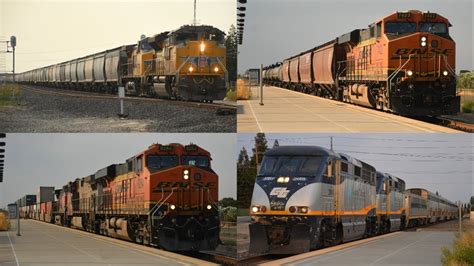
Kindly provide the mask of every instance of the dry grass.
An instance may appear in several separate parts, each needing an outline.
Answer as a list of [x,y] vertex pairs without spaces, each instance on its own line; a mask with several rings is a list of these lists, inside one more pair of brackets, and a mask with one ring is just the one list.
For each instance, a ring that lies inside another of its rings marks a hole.
[[250,99],[252,95],[251,94],[250,88],[248,86],[247,82],[241,79],[238,79],[237,82],[237,100],[246,100]]
[[6,84],[4,85],[0,85],[0,107],[3,106],[10,106],[18,104],[20,89],[19,85],[15,84]]
[[474,265],[474,231],[471,226],[471,228],[464,228],[468,229],[461,234],[463,235],[458,236],[456,240],[455,240],[451,249],[445,247],[442,251],[442,259],[443,265],[452,266],[465,266]]

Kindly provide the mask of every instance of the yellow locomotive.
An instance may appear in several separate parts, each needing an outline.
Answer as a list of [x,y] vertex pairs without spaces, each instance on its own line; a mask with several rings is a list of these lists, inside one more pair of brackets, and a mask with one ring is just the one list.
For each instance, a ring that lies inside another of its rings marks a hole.
[[137,44],[122,46],[65,62],[33,70],[19,74],[17,78],[18,82],[57,87],[102,92],[116,93],[118,86],[124,86],[127,94],[154,97],[162,97],[194,101],[207,101],[220,100],[225,97],[227,84],[225,33],[215,27],[204,25],[185,25],[174,31],[165,32],[149,37],[142,35]]

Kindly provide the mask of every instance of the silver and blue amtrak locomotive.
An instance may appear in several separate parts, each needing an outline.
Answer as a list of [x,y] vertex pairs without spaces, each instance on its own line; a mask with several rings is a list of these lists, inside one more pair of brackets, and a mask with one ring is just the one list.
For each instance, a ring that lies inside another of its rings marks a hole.
[[379,172],[371,165],[345,154],[315,146],[280,146],[267,151],[264,155],[255,183],[251,202],[250,247],[250,253],[287,254],[303,253],[317,248],[334,245],[347,241],[403,229],[407,226],[452,219],[457,216],[455,205],[441,197],[423,189],[405,190],[405,181],[390,174]]
[[377,233],[376,200],[376,172],[375,167],[344,154],[339,154],[321,147],[309,146],[281,146],[266,152],[263,159],[254,187],[251,210],[252,220],[250,227],[251,244],[250,251],[258,253],[264,252],[282,254],[289,254],[305,252],[315,248],[327,246]]

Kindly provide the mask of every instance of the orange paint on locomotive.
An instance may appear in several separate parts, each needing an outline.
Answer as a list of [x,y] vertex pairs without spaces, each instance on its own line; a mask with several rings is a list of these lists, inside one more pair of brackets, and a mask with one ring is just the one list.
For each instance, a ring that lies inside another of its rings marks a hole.
[[[356,76],[364,80],[376,80],[385,81],[396,70],[401,67],[401,70],[405,75],[404,79],[411,78],[415,78],[418,80],[431,80],[436,78],[449,79],[453,79],[452,75],[443,75],[444,70],[450,72],[450,68],[455,69],[455,43],[449,36],[448,29],[451,25],[447,19],[435,13],[423,13],[419,11],[409,11],[404,13],[396,12],[384,18],[369,26],[365,31],[370,37],[356,45],[352,51],[348,53],[348,60],[354,60]],[[411,31],[404,34],[392,34],[387,32],[389,25],[397,25],[394,23],[408,23],[413,27]],[[439,27],[446,31],[441,36],[426,31],[426,26],[421,26],[428,24],[436,25],[432,23],[441,23]],[[408,71],[412,71],[412,76],[408,75]],[[362,30],[361,35],[365,34]]]

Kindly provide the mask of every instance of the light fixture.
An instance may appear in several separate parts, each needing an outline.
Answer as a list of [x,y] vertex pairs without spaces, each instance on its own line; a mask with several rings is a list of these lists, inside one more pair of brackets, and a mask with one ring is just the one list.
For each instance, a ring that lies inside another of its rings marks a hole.
[[443,73],[444,76],[447,76],[448,75],[448,71],[446,70],[444,70]]
[[201,43],[200,46],[200,51],[203,52],[204,52],[205,48],[205,44],[203,43]]
[[412,76],[413,74],[414,73],[410,70],[408,70],[407,73],[408,76]]
[[188,68],[189,72],[193,72],[194,68],[191,66]]
[[219,70],[218,66],[217,68],[216,66],[214,69],[214,72],[218,72]]
[[170,207],[171,210],[175,210],[176,208],[177,207],[173,204],[171,204]]
[[213,207],[209,204],[205,207],[209,210],[213,209],[211,208]]
[[252,212],[255,213],[259,211],[259,208],[257,206],[253,206],[252,208]]

